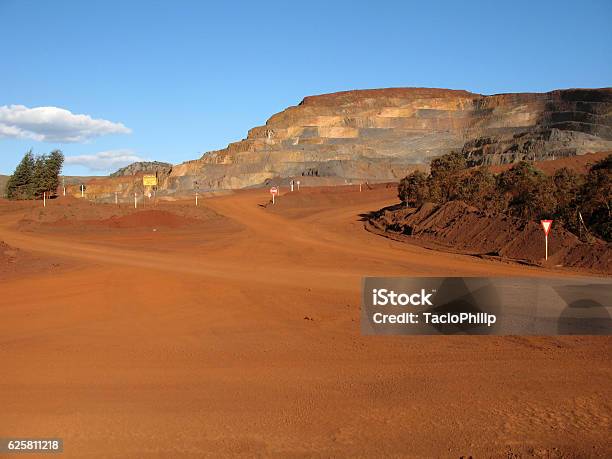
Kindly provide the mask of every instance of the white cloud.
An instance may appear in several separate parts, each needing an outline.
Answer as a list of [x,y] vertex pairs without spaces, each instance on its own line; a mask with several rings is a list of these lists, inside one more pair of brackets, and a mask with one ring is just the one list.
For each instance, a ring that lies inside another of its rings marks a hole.
[[118,169],[135,162],[148,160],[137,155],[133,150],[127,149],[119,149],[99,152],[94,154],[88,154],[73,156],[65,156],[65,165],[74,165],[83,166],[95,172],[113,172]]
[[132,130],[121,124],[102,119],[94,119],[88,115],[72,113],[68,110],[56,107],[41,107],[31,108],[21,105],[0,106],[0,137],[15,138],[26,138],[48,142],[83,142],[96,137],[111,134],[129,134]]

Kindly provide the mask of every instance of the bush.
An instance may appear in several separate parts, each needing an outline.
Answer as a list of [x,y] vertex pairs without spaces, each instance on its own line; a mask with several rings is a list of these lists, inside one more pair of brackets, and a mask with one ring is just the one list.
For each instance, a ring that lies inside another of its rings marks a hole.
[[548,218],[556,220],[569,230],[580,236],[582,229],[585,225],[589,232],[607,241],[612,241],[612,155],[594,164],[586,175],[581,175],[567,168],[558,169],[552,176],[548,176],[528,162],[522,161],[495,177],[486,167],[466,171],[465,158],[455,152],[432,160],[430,176],[417,171],[402,179],[398,187],[398,197],[405,203],[419,205],[428,200],[442,204],[452,200],[460,200],[482,210],[501,211],[525,220],[538,220]]
[[427,177],[423,172],[415,171],[401,180],[398,186],[398,196],[402,203],[418,206],[424,203],[429,197],[429,191],[427,183]]
[[428,186],[431,200],[438,203],[443,203],[452,199],[455,191],[455,183],[456,175],[465,170],[467,165],[466,160],[463,154],[455,152],[451,152],[440,157],[433,159],[430,166],[430,175],[428,179]]
[[612,155],[609,156],[593,165],[586,177],[576,199],[576,212],[580,212],[587,227],[591,231],[608,242],[612,241],[612,215],[611,211],[612,203]]
[[497,197],[496,182],[495,176],[485,167],[481,167],[462,175],[456,179],[452,199],[463,201],[473,206],[489,210],[500,208],[500,201]]
[[577,201],[581,187],[585,178],[574,171],[565,167],[556,171],[552,177],[557,205],[555,212],[555,218],[568,229],[573,232],[579,232],[579,222],[576,209]]
[[498,192],[502,193],[506,203],[505,207],[507,212],[513,215],[526,220],[534,220],[553,217],[557,206],[552,180],[541,171],[526,161],[521,161],[509,169],[500,174],[497,179],[497,186]]

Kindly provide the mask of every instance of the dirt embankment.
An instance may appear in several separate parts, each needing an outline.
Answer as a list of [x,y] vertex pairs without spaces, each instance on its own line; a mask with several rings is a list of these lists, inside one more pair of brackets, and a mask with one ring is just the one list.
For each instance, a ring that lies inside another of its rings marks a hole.
[[550,267],[570,267],[612,274],[612,245],[599,240],[589,243],[582,242],[577,236],[554,224],[549,237],[549,258],[545,261],[544,233],[536,222],[527,222],[502,214],[493,215],[482,212],[459,201],[453,201],[440,206],[428,202],[417,209],[404,207],[399,205],[386,208],[372,214],[366,222],[366,228],[373,232],[396,239],[447,250],[487,257],[494,257]]
[[50,202],[46,208],[30,206],[23,214],[16,227],[22,231],[57,231],[66,232],[72,229],[79,231],[86,227],[90,230],[139,229],[166,228],[170,229],[191,228],[205,226],[210,228],[218,225],[231,226],[232,222],[225,222],[225,218],[204,205],[196,207],[190,202],[176,202],[170,203],[162,202],[141,204],[136,210],[132,205],[101,204],[73,198],[65,198],[61,200]]
[[268,209],[267,210],[289,218],[300,218],[312,215],[318,212],[363,203],[370,203],[374,205],[382,198],[394,198],[397,193],[397,183],[364,184],[366,183],[340,186],[329,186],[308,188],[304,187],[299,191],[289,192],[285,189],[281,189],[281,194],[276,197],[274,206],[270,197],[266,204],[260,204]]

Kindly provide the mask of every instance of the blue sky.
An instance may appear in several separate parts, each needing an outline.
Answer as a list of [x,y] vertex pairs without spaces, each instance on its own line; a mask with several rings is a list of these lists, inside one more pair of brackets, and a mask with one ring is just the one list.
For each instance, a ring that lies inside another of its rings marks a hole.
[[0,56],[0,173],[11,173],[26,150],[43,153],[59,147],[71,159],[64,169],[67,174],[102,174],[124,162],[141,158],[178,163],[245,137],[249,128],[266,123],[266,118],[309,95],[352,89],[411,86],[455,88],[487,94],[504,92],[541,91],[571,87],[603,87],[612,85],[612,1],[421,2],[349,1],[269,2],[107,1],[101,2],[0,0],[0,41],[4,48]]

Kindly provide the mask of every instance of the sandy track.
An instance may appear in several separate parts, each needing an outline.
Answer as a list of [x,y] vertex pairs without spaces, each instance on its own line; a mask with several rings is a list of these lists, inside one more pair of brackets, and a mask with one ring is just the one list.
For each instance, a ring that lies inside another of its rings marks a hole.
[[[364,231],[358,215],[394,202],[392,190],[377,190],[349,199],[331,209],[323,197],[306,210],[297,205],[288,211],[262,208],[267,196],[255,190],[207,200],[204,205],[242,226],[240,231],[186,234],[182,246],[170,232],[157,231],[150,248],[130,245],[113,233],[77,236],[18,232],[14,225],[20,214],[7,214],[0,225],[0,239],[25,250],[80,260],[77,268],[1,281],[0,362],[3,368],[0,380],[0,432],[16,436],[59,436],[65,438],[68,457],[158,457],[239,455],[322,456],[438,456],[531,454],[540,455],[608,455],[612,453],[607,437],[612,417],[610,380],[612,348],[609,338],[414,337],[362,337],[359,333],[359,287],[363,275],[552,275],[544,270],[425,250],[382,238]],[[172,239],[173,251],[161,250]]]

